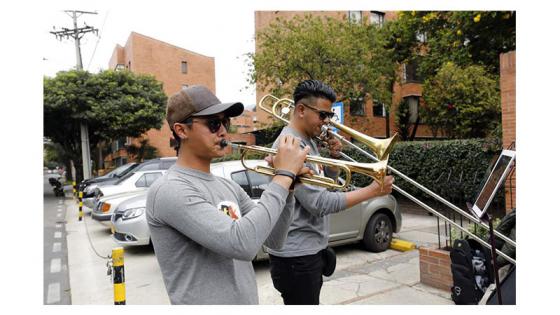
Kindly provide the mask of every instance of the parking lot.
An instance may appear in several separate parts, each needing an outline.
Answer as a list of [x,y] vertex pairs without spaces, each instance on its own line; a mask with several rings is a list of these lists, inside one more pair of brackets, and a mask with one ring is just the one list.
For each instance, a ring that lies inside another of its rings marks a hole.
[[[400,252],[391,250],[381,253],[373,253],[365,251],[360,243],[335,248],[337,255],[337,268],[333,276],[325,279],[321,295],[321,304],[377,304],[394,305],[415,304],[432,305],[453,304],[447,292],[431,288],[420,283],[418,256],[418,251]],[[107,258],[113,248],[119,247],[112,239],[109,226],[91,219],[89,211],[85,211],[84,221],[78,221],[78,206],[75,200],[67,199],[66,225],[68,248],[68,259],[72,304],[83,305],[113,305],[113,287],[110,278],[107,274]],[[149,245],[136,247],[125,247],[125,269],[126,303],[131,305],[148,304],[170,304],[153,250]],[[436,227],[434,218],[423,214],[403,213],[403,227],[399,236],[404,239],[418,238],[422,244],[438,239],[429,231]],[[259,304],[283,304],[279,294],[273,287],[269,272],[269,266],[267,260],[254,263],[259,293]]]

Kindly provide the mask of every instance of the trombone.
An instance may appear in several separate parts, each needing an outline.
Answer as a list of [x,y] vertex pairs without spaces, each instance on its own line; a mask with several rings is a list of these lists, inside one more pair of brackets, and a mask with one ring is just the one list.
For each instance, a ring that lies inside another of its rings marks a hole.
[[[351,146],[369,158],[375,161],[386,161],[389,154],[394,146],[396,134],[392,137],[384,140],[375,139],[334,121],[330,121],[329,127],[324,126],[324,133],[327,133],[335,137],[344,143]],[[289,123],[289,115],[294,108],[294,103],[291,99],[285,98],[281,99],[271,94],[266,94],[259,102],[258,106],[267,113],[287,124]],[[389,165],[386,167],[395,175],[399,176],[425,193],[431,196],[465,217],[488,230],[489,226],[471,214],[461,209],[422,185],[403,174]],[[452,220],[448,218],[394,184],[393,189],[397,191],[429,212],[433,214],[462,231],[479,242],[484,246],[491,250],[491,245]],[[343,131],[364,144],[371,148],[377,157],[374,156],[332,130],[333,127]],[[495,235],[512,246],[516,246],[516,242],[498,231],[494,231]],[[496,249],[497,254],[501,256],[511,263],[516,264],[516,260]],[[343,154],[344,158],[351,161],[357,162],[347,155]]]
[[[347,144],[355,147],[360,150],[362,149],[358,147],[351,142],[347,140],[342,136],[332,131],[333,127],[351,135],[351,136],[367,146],[372,150],[381,161],[388,159],[389,155],[398,139],[398,133],[395,133],[391,138],[383,139],[377,139],[363,134],[335,121],[331,120],[330,123],[331,127],[323,126],[323,133],[318,140],[322,142],[326,135],[332,135],[341,141]],[[286,124],[289,124],[289,118],[284,117],[289,116],[294,107],[292,100],[286,98],[280,99],[270,94],[268,94],[261,99],[258,106],[263,110]],[[271,99],[274,103],[269,106],[265,103],[267,99]],[[341,152],[343,157],[348,160],[352,160],[349,156]],[[362,150],[365,154],[367,152]]]
[[[387,160],[374,163],[365,163],[342,161],[340,160],[308,155],[305,161],[331,167],[337,167],[344,175],[345,180],[339,184],[329,177],[317,175],[303,175],[299,177],[300,182],[307,184],[315,185],[335,189],[344,189],[350,184],[352,173],[359,173],[371,177],[383,187],[385,174],[386,176]],[[265,154],[275,155],[278,150],[259,146],[250,146],[232,143],[228,143],[233,148],[241,151],[241,164],[247,169],[264,175],[271,176],[275,175],[274,168],[266,166],[257,166],[252,168],[245,164],[245,155],[249,152],[253,151]]]

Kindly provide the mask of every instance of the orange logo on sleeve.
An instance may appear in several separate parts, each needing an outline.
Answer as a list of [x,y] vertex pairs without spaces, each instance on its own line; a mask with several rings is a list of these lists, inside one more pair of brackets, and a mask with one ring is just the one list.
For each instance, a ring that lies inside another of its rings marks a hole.
[[241,214],[238,207],[235,203],[228,201],[222,201],[224,202],[220,202],[218,206],[218,210],[222,211],[224,213],[234,220],[238,220],[241,216]]

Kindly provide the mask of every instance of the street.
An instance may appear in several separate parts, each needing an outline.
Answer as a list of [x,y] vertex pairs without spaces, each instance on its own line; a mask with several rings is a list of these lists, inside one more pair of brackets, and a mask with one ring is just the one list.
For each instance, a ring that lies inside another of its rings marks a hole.
[[48,182],[48,178],[53,176],[53,174],[44,174],[43,178],[44,202],[44,214],[43,218],[44,226],[44,262],[43,266],[44,274],[43,288],[44,294],[43,298],[44,304],[60,304],[64,305],[71,304],[71,298],[70,285],[68,275],[68,255],[67,248],[65,223],[66,211],[65,198],[61,197],[55,197],[52,188]]
[[[365,251],[361,244],[354,244],[334,248],[337,254],[337,268],[332,277],[325,278],[321,296],[321,304],[347,304],[432,305],[453,304],[447,292],[435,289],[420,283],[418,251],[400,252],[391,249],[381,253],[373,253]],[[107,274],[107,262],[113,248],[119,247],[111,238],[110,228],[106,225],[91,219],[89,211],[85,211],[84,221],[78,222],[78,208],[74,200],[66,199],[65,203],[68,208],[66,215],[66,226],[68,242],[68,264],[72,294],[72,304],[83,305],[113,305],[113,288],[110,278]],[[151,246],[125,247],[125,271],[126,305],[147,305],[170,304],[157,261]],[[270,277],[268,260],[254,263],[259,295],[259,304],[276,305],[283,304],[280,295],[274,288]],[[403,219],[403,232],[410,234],[419,229],[424,231],[429,226],[434,227],[434,218],[424,215],[411,215]],[[88,239],[88,233],[91,239],[91,245]]]

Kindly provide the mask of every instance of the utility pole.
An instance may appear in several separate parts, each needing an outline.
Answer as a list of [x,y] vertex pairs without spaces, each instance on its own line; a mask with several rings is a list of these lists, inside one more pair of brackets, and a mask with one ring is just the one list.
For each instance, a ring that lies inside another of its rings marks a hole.
[[[83,66],[80,47],[80,40],[86,33],[94,32],[97,36],[98,29],[88,26],[84,22],[84,27],[79,28],[77,22],[78,17],[83,14],[97,14],[97,12],[93,12],[70,10],[64,10],[73,20],[73,29],[64,28],[64,26],[61,31],[52,31],[50,32],[58,38],[56,39],[62,40],[62,38],[73,38],[75,43],[76,56],[77,66],[76,65],[77,70],[83,70]],[[87,179],[91,177],[90,153],[88,129],[87,121],[82,121],[80,126],[83,172],[84,179]]]

